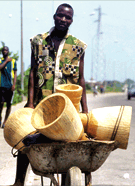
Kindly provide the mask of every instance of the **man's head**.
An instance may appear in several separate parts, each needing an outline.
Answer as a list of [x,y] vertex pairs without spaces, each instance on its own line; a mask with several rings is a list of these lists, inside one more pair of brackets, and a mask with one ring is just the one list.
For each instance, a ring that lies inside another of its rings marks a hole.
[[55,14],[54,15],[55,26],[57,30],[62,31],[63,31],[67,30],[73,21],[73,13],[74,13],[73,9],[70,5],[65,3],[66,4],[61,4],[57,9]]
[[2,49],[2,52],[3,56],[8,56],[9,50],[10,49],[6,46],[5,45]]

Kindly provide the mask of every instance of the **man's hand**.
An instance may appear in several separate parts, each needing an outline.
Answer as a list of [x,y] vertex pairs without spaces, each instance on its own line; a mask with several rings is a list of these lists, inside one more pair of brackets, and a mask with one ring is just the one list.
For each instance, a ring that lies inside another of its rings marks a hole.
[[83,109],[82,108],[82,113],[88,113],[88,109],[86,105],[85,107],[87,108]]
[[15,85],[12,85],[12,86],[11,90],[14,91],[15,89]]
[[8,62],[12,61],[12,58],[8,57],[10,58],[7,58],[6,62],[8,63]]
[[28,101],[24,107],[29,107],[34,109],[34,105],[32,103],[28,103]]
[[1,71],[4,67],[5,69],[5,67],[8,62],[12,61],[12,58],[8,58],[7,56],[7,59],[3,62],[5,63],[0,64],[0,69]]

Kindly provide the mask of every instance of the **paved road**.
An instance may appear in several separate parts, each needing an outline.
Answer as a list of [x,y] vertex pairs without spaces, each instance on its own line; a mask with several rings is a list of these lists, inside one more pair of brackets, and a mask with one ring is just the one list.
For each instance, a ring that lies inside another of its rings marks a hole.
[[114,186],[118,185],[121,186],[126,185],[135,186],[135,136],[135,100],[134,98],[129,101],[127,100],[127,96],[124,94],[119,94],[117,95],[109,96],[103,95],[101,100],[101,96],[97,97],[92,100],[88,99],[89,110],[106,106],[114,106],[121,105],[132,106],[132,116],[130,132],[129,141],[127,150],[118,149],[112,152],[104,164],[96,171],[92,173],[93,181],[93,185],[96,186],[94,185],[103,186],[101,185],[108,186]]
[[[102,166],[96,171],[92,173],[93,182],[93,186],[125,186],[123,185],[135,186],[135,148],[134,144],[135,140],[135,106],[135,99],[130,100],[132,101],[127,101],[126,96],[123,92],[118,94],[108,94],[98,95],[97,97],[93,97],[93,95],[88,94],[87,97],[89,109],[89,111],[95,108],[98,108],[106,106],[128,105],[132,106],[133,110],[132,120],[131,124],[131,128],[128,147],[127,150],[124,150],[118,149],[112,152],[111,153],[108,158]],[[10,185],[14,183],[15,174],[16,170],[16,158],[13,158],[11,154],[11,148],[5,141],[3,135],[3,129],[0,129],[0,186],[5,185]],[[37,186],[40,185],[40,177],[36,175],[33,174],[30,167],[29,168],[26,180],[25,186],[29,185],[33,185]],[[23,107],[25,105],[25,101],[15,106],[12,106],[12,112],[13,112],[18,109]],[[49,186],[49,179],[44,178],[47,182],[46,186]],[[4,116],[4,111],[3,114]]]

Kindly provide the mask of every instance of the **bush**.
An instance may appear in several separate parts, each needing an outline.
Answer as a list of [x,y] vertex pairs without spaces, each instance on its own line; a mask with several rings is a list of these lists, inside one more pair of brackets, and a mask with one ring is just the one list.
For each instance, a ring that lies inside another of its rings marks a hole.
[[22,101],[22,97],[20,93],[19,95],[17,90],[15,90],[12,104],[13,104],[13,105],[18,103]]
[[24,90],[21,89],[21,74],[18,75],[17,78],[15,89],[14,94],[13,101],[12,105],[13,103],[13,105],[18,103],[22,101],[22,95],[27,96],[28,94],[28,82],[30,69],[29,67],[24,73]]
[[89,84],[85,84],[86,90],[91,90],[91,88]]

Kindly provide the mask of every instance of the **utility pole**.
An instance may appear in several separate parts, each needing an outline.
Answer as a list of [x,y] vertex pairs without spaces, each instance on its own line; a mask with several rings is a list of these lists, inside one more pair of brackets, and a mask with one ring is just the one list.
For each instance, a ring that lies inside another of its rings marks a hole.
[[[93,39],[92,37],[91,48],[91,80],[94,80],[94,56],[93,58],[94,54],[93,55],[94,52],[94,47],[93,49],[94,45],[94,41],[96,37],[96,35],[94,35]],[[95,12],[93,12],[89,15],[91,16],[95,15]]]
[[[24,90],[24,71],[23,58],[23,13],[22,0],[21,1],[21,89]],[[22,99],[23,101],[24,97],[22,94]]]
[[97,33],[98,39],[100,36],[99,32],[100,34],[100,29],[101,19],[101,8],[100,5],[98,9],[96,9],[98,12],[98,18],[97,23],[98,21]]
[[107,84],[106,77],[106,56],[104,54],[104,92],[106,89]]
[[97,50],[96,63],[96,80],[97,82],[98,75],[98,71],[99,57],[99,49],[100,35],[100,31],[101,17],[101,9],[100,5],[99,8],[94,10],[98,11],[98,20],[94,21],[97,22],[98,22],[97,31]]
[[94,78],[94,72],[93,74],[94,68],[94,59],[93,61],[94,57],[93,59],[94,53],[93,55],[94,51],[94,42],[96,35],[92,38],[92,44],[91,57],[91,80],[95,79]]
[[101,30],[101,16],[104,14],[102,13],[101,12],[101,6],[99,6],[99,8],[94,10],[98,11],[98,20],[94,21],[97,22],[98,22],[97,29],[97,40],[96,55],[96,82],[98,78],[98,72],[102,77],[103,75],[103,74],[102,70],[101,71],[100,73],[99,68],[99,61],[100,63],[100,65],[103,67],[100,69],[103,69],[104,71],[103,66],[105,65],[101,64],[101,63],[105,63],[104,62],[103,55],[103,46],[99,46],[102,44],[100,40],[101,40],[101,34],[103,34],[103,32]]
[[[54,15],[54,0],[52,2],[52,15]],[[54,24],[54,20],[52,20],[52,26]]]

